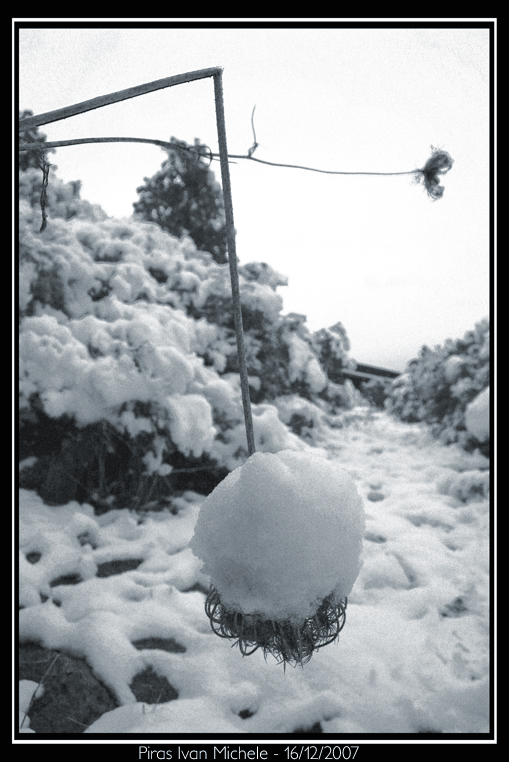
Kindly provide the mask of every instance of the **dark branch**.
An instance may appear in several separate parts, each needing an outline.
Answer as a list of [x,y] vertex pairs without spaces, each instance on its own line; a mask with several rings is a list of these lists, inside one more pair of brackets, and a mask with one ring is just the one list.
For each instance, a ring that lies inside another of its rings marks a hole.
[[[184,150],[193,151],[193,147],[181,147],[169,142],[153,139],[122,137],[98,137],[96,138],[86,138],[45,142],[42,150],[57,147],[61,147],[88,143],[125,142],[132,142],[152,144],[156,145],[166,150]],[[234,155],[228,154],[228,159],[237,159],[250,160],[259,163],[271,166],[287,168],[293,168],[327,174],[344,175],[399,175],[412,174],[423,171],[421,169],[417,169],[401,172],[364,172],[352,171],[354,172],[324,170],[301,165],[272,162],[253,157],[252,154],[259,143],[255,141],[253,145],[248,151],[247,155]],[[23,143],[19,145],[18,151],[22,152],[34,150],[41,150],[41,144],[36,145]],[[210,159],[219,159],[219,153],[209,152]]]

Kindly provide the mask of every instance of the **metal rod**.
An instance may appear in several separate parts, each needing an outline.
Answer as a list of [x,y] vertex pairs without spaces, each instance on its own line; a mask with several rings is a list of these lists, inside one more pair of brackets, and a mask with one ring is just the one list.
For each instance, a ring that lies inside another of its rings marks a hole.
[[214,76],[214,86],[216,114],[222,183],[225,207],[226,227],[228,250],[228,255],[233,301],[233,310],[238,352],[242,397],[249,455],[252,455],[255,451],[254,433],[250,399],[243,330],[238,270],[237,263],[232,197],[228,161],[222,82],[222,72],[218,71]]
[[68,118],[98,108],[168,87],[216,75],[222,69],[215,67],[175,75],[98,97],[56,110],[25,118],[19,121],[19,131]]
[[114,143],[123,142],[153,144],[165,149],[177,149],[180,148],[167,141],[152,139],[125,137],[91,137],[87,138],[80,138],[64,140],[50,141],[27,143],[21,143],[18,147],[19,152],[35,151],[44,152],[50,148],[59,147],[65,147],[84,144],[97,143]]

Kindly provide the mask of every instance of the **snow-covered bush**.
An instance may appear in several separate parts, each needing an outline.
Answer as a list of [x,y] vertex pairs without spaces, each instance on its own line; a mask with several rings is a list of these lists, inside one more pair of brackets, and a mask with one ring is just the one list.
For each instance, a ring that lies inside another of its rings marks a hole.
[[[20,456],[23,462],[22,483],[39,491],[49,503],[78,498],[99,505],[114,498],[136,504],[154,498],[187,480],[184,487],[206,492],[247,457],[240,389],[228,266],[217,264],[209,253],[198,250],[190,238],[175,239],[155,224],[129,219],[110,219],[79,199],[79,193],[57,182],[52,190],[62,192],[49,211],[47,229],[40,235],[40,211],[35,203],[35,169],[22,173],[20,212]],[[270,452],[306,447],[295,424],[278,415],[277,399],[283,395],[304,395],[314,409],[314,426],[328,425],[322,411],[349,405],[350,389],[329,383],[316,350],[316,340],[298,318],[281,315],[282,301],[275,289],[286,281],[265,264],[251,264],[240,267],[240,283],[250,378],[257,449]],[[75,199],[77,214],[69,215],[68,203]]]
[[327,329],[320,329],[313,334],[312,343],[318,357],[329,379],[335,382],[342,379],[342,370],[345,368],[355,368],[355,362],[349,358],[350,344],[346,331],[342,323],[339,322]]
[[480,442],[484,442],[490,440],[490,390],[488,386],[466,407],[465,424],[468,432]]
[[[89,203],[80,197],[81,181],[65,183],[57,177],[55,166],[50,166],[49,177],[46,192],[46,212],[51,219],[58,218],[66,220],[77,217],[94,221],[99,221],[108,217],[100,206]],[[19,194],[21,206],[26,202],[33,208],[33,219],[38,222],[38,228],[41,224],[41,213],[40,202],[42,182],[43,178],[41,169],[30,166],[26,170],[19,173]]]
[[440,493],[448,495],[457,499],[465,503],[473,501],[481,501],[489,497],[490,485],[490,475],[488,470],[475,469],[458,473],[450,472],[440,478],[437,485]]
[[[18,139],[19,144],[36,143],[42,147],[46,142],[46,135],[40,131],[38,127],[25,129],[19,132]],[[19,154],[19,171],[25,171],[31,167],[35,167],[39,168],[39,172],[41,172],[39,165],[40,153],[37,151],[24,151]],[[19,111],[19,120],[31,117],[35,114],[30,110]],[[45,149],[46,155],[55,153],[55,148]]]
[[363,397],[368,401],[371,406],[384,410],[387,398],[390,393],[392,382],[389,378],[373,378],[360,384],[360,391]]
[[[168,479],[173,469],[215,465],[228,470],[245,454],[242,408],[234,380],[221,379],[216,368],[223,369],[230,346],[221,327],[187,316],[180,303],[203,282],[192,270],[206,270],[209,263],[193,256],[197,253],[190,241],[181,244],[154,225],[108,220],[94,224],[77,219],[66,223],[57,218],[50,223],[43,238],[27,225],[22,227],[20,273],[20,418],[25,457],[32,455],[56,456],[45,467],[44,491],[48,499],[58,500],[65,474],[67,500],[79,486],[91,498],[132,491],[134,482],[140,483],[140,465],[145,464],[144,474]],[[149,273],[151,264],[176,284],[173,290]],[[275,414],[272,423],[284,441],[292,439]],[[95,491],[90,483],[90,474],[94,474]],[[184,266],[188,256],[191,267]]]
[[226,225],[222,190],[210,167],[209,149],[196,138],[193,146],[172,137],[170,142],[176,148],[167,150],[167,158],[163,163],[160,170],[151,178],[144,178],[145,185],[138,188],[139,200],[133,204],[135,213],[140,219],[157,222],[162,229],[179,238],[186,234],[193,239],[198,249],[210,252],[218,263],[225,263],[227,258]]
[[453,340],[449,339],[441,346],[437,346],[432,350],[426,346],[422,347],[418,357],[408,362],[406,372],[393,381],[386,405],[387,410],[405,422],[423,421],[429,424],[434,434],[446,443],[457,442],[468,449],[478,447],[487,454],[489,450],[489,435],[483,427],[483,433],[475,426],[467,424],[466,412],[470,404],[489,384],[489,320],[485,319],[475,325],[474,330],[468,331],[462,339]]
[[[281,316],[282,298],[276,291],[278,286],[287,284],[287,279],[264,263],[250,263],[239,267],[241,300],[248,372],[252,382],[251,401],[276,400],[280,395],[297,394],[311,400],[325,399],[334,407],[350,407],[353,403],[349,387],[342,387],[340,395],[335,384],[331,384],[324,368],[326,356],[323,351],[324,336],[330,336],[335,349],[337,363],[352,364],[347,358],[345,340],[335,334],[333,328],[312,334],[305,324],[307,317],[293,313]],[[235,335],[230,277],[226,266],[211,266],[207,276],[196,294],[188,295],[185,305],[188,314],[197,319],[204,317],[209,321],[224,328],[224,338],[229,346],[224,372],[239,372]]]

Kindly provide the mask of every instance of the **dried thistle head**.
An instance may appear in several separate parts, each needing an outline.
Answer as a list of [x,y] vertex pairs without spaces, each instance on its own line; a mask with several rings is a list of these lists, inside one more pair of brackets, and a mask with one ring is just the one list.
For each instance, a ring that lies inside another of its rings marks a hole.
[[416,182],[422,181],[426,189],[428,195],[433,200],[437,200],[441,198],[444,191],[444,187],[440,185],[440,176],[446,173],[452,168],[453,160],[448,152],[431,146],[432,153],[430,157],[423,168],[415,171],[415,176]]
[[218,636],[235,640],[234,645],[238,645],[243,656],[250,655],[261,647],[266,658],[268,653],[276,658],[277,662],[293,666],[306,664],[311,658],[314,651],[336,640],[345,623],[346,615],[347,598],[338,599],[333,593],[323,599],[313,616],[299,621],[289,620],[266,619],[259,613],[246,614],[223,605],[217,590],[211,585],[205,604],[205,610],[210,620],[212,629]]

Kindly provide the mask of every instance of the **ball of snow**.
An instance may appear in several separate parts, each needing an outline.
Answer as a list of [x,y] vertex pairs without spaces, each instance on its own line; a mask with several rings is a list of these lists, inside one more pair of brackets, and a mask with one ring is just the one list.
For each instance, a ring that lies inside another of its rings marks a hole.
[[204,562],[203,571],[208,574],[224,605],[247,614],[256,612],[266,618],[283,619],[302,619],[314,614],[320,601],[333,592],[340,598],[349,594],[359,573],[365,519],[362,501],[350,475],[335,464],[317,455],[289,450],[274,454],[257,452],[221,482],[202,504],[190,548]]
[[484,442],[488,440],[490,436],[489,405],[489,387],[486,387],[467,407],[465,413],[465,424],[468,432],[480,442]]

